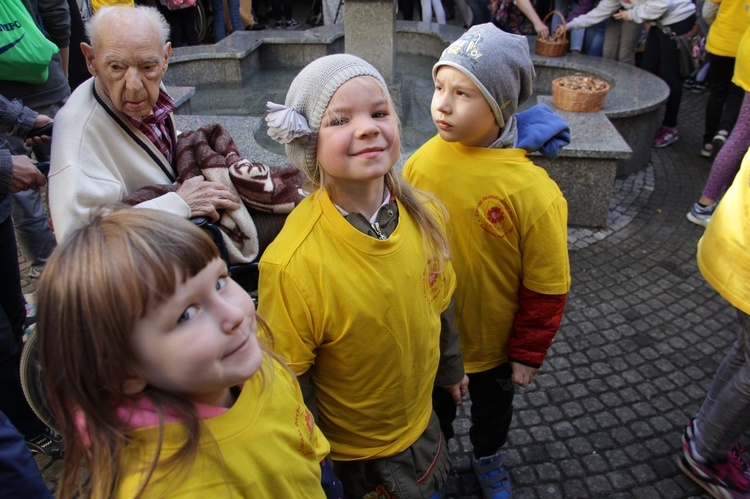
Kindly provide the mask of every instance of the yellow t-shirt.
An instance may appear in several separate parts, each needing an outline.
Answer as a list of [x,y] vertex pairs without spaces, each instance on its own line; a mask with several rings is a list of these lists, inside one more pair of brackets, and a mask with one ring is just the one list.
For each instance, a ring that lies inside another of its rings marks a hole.
[[750,21],[748,17],[745,13],[745,0],[719,0],[721,4],[716,17],[709,30],[706,42],[706,50],[711,53],[716,55],[728,57],[736,57],[739,44],[742,37]]
[[92,14],[95,14],[98,9],[102,7],[111,6],[127,6],[134,7],[134,0],[91,0],[91,4]]
[[[245,383],[236,402],[227,412],[203,421],[211,434],[204,432],[194,464],[189,469],[178,465],[176,472],[159,481],[164,475],[164,469],[157,469],[146,492],[145,497],[194,497],[204,499],[216,497],[326,497],[320,485],[321,473],[320,462],[328,455],[330,447],[314,422],[302,399],[302,395],[297,381],[278,361],[265,361],[264,366],[267,373],[265,386],[261,388],[262,378],[258,373]],[[118,491],[118,497],[129,498],[133,497],[143,477],[137,470],[146,464],[153,455],[158,433],[156,427],[130,431],[135,441],[123,454],[123,470],[127,470]],[[185,438],[185,431],[181,423],[172,423],[165,426],[165,436],[161,458],[166,459],[176,451]]]
[[448,306],[456,283],[452,267],[448,262],[441,273],[435,273],[425,254],[421,232],[414,220],[399,202],[399,224],[387,240],[379,240],[362,233],[343,217],[324,191],[315,191],[292,211],[280,233],[265,251],[260,263],[259,312],[268,322],[275,339],[275,349],[299,376],[310,370],[317,397],[318,423],[331,445],[333,460],[350,461],[392,456],[410,447],[426,429],[432,410],[431,395],[440,355],[440,315]]
[[444,203],[448,211],[453,264],[457,275],[456,304],[456,318],[461,336],[461,347],[466,373],[483,372],[507,361],[507,344],[518,307],[520,285],[538,293],[555,295],[568,293],[571,282],[567,246],[567,203],[557,185],[543,169],[533,164],[522,149],[496,149],[467,147],[459,143],[448,143],[436,135],[408,159],[403,172],[404,177],[416,187],[433,194]]
[[[737,52],[737,56],[735,60],[735,67],[732,82],[741,88],[746,92],[750,92],[750,25],[748,25],[741,39]],[[750,18],[750,3],[745,2],[745,12],[743,15],[746,19]]]
[[750,315],[750,151],[747,152],[732,184],[723,197],[698,244],[697,260],[700,271],[708,283],[716,289],[718,293],[734,306]]

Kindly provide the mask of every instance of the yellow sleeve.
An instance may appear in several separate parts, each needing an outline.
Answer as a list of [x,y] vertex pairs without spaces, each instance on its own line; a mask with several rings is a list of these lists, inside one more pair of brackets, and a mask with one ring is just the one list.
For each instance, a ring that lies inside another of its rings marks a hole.
[[315,361],[316,350],[322,339],[315,337],[313,318],[310,312],[310,307],[297,282],[289,276],[285,269],[278,265],[261,261],[260,266],[259,291],[259,313],[269,325],[273,339],[271,346],[272,350],[285,360],[294,373],[299,376],[307,372]]

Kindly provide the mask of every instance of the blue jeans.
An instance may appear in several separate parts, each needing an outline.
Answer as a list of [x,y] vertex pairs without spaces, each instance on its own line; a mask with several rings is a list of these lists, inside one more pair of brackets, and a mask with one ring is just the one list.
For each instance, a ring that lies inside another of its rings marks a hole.
[[[570,50],[580,52],[583,50],[586,28],[570,30],[568,37],[570,41]],[[562,15],[567,17],[573,8],[577,7],[579,1],[569,2],[562,0],[555,0],[554,5],[555,10],[559,11]],[[554,33],[558,26],[562,25],[562,19],[556,14],[551,16],[551,27],[550,32]]]
[[[211,0],[214,18],[214,37],[216,43],[226,38],[226,17],[223,0]],[[243,31],[243,26],[239,10],[239,0],[227,0],[227,5],[229,12],[229,20],[233,31]]]
[[49,225],[49,220],[43,205],[40,189],[34,189],[11,194],[13,202],[12,218],[15,228],[18,243],[24,255],[34,268],[40,272],[56,245],[55,237]]
[[583,45],[585,49],[585,53],[592,56],[601,57],[603,52],[605,29],[608,22],[605,20],[586,29]]
[[741,437],[750,425],[750,316],[737,309],[741,329],[735,342],[719,367],[696,419],[699,430],[695,440],[698,452],[711,462],[722,461],[726,459],[731,445]]
[[[49,224],[49,219],[44,208],[40,189],[35,189],[11,194],[13,202],[12,216],[18,244],[25,257],[37,270],[41,270],[56,245],[55,236]],[[31,155],[32,151],[36,161],[50,161],[50,144],[32,148],[26,147],[21,139],[14,137],[8,137],[11,153],[15,155]],[[64,99],[62,102],[46,106],[41,106],[34,109],[38,113],[53,117],[64,103]]]

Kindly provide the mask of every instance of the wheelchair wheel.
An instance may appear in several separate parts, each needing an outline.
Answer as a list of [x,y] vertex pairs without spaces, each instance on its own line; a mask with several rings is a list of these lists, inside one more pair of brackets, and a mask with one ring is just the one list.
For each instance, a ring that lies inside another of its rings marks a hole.
[[54,430],[58,431],[56,420],[51,409],[51,404],[45,388],[42,381],[42,372],[38,358],[39,356],[36,330],[29,335],[24,345],[21,357],[20,375],[23,392],[30,406],[34,412],[40,419],[44,423]]

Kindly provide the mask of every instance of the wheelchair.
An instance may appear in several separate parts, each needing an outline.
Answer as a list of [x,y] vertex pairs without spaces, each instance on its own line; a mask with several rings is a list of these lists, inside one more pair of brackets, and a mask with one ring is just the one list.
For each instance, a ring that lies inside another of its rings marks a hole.
[[[258,257],[251,263],[236,264],[229,262],[228,253],[220,228],[207,217],[197,217],[190,220],[198,226],[207,231],[217,246],[222,259],[227,263],[230,276],[244,289],[249,293],[257,308],[258,302],[258,281],[259,275],[258,264],[260,257],[266,248],[280,231],[288,214],[277,214],[263,212],[248,208],[258,231],[259,247]],[[22,352],[21,358],[20,373],[22,388],[28,403],[39,419],[52,429],[58,431],[50,400],[43,385],[41,367],[39,361],[37,334],[33,331],[26,340]]]

